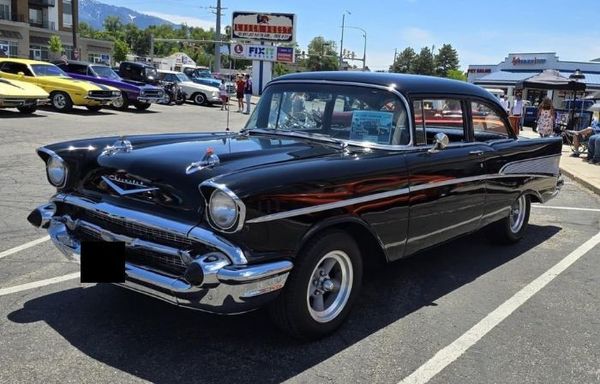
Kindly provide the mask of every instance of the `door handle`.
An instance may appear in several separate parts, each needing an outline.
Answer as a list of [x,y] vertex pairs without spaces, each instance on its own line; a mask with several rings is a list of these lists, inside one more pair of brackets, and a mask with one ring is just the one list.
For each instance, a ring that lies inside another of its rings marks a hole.
[[479,156],[483,155],[484,152],[481,150],[474,150],[469,152],[470,155],[475,155]]

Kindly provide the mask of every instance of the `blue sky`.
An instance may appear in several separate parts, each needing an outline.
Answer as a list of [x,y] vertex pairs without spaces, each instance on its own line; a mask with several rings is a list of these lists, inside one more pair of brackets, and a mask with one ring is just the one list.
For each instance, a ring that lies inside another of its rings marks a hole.
[[[303,50],[312,38],[319,35],[340,44],[342,12],[346,11],[346,25],[359,27],[367,30],[367,65],[372,69],[387,69],[392,62],[395,48],[399,51],[410,45],[418,52],[424,46],[440,46],[444,43],[449,43],[458,50],[461,68],[465,69],[470,64],[498,64],[509,53],[538,52],[556,52],[561,60],[586,61],[600,57],[600,0],[583,0],[575,2],[551,0],[456,0],[452,1],[434,0],[396,0],[362,1],[350,0],[339,1],[315,0],[280,1],[272,0],[222,0],[222,6],[227,8],[224,12],[223,25],[231,24],[231,11],[253,11],[295,13],[297,17],[297,42]],[[185,22],[189,25],[214,27],[214,16],[208,7],[216,5],[216,0],[98,0],[105,3],[128,7],[140,12],[156,15],[177,22]],[[344,36],[344,48],[355,51],[358,57],[363,55],[363,38],[360,30],[346,29]]]

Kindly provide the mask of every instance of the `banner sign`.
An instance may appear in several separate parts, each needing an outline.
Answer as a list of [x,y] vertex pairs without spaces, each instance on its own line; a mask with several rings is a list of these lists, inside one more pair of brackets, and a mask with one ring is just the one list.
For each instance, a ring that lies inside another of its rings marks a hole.
[[289,63],[294,63],[294,49],[290,47],[281,47],[266,45],[244,44],[235,43],[231,45],[231,57],[238,59],[258,60],[267,61],[273,61]]
[[232,19],[232,39],[242,39],[283,42],[295,42],[295,28],[296,26],[294,14],[274,13],[242,12],[233,12]]

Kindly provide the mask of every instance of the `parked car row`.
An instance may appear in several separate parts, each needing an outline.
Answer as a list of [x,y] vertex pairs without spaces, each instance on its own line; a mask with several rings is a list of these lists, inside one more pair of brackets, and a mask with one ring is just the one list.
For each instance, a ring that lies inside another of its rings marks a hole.
[[217,87],[192,82],[185,74],[171,71],[158,71],[145,63],[122,62],[117,71],[106,65],[78,61],[62,60],[51,63],[32,60],[12,58],[0,58],[0,108],[17,108],[21,113],[28,114],[35,112],[38,106],[49,103],[56,111],[69,112],[75,106],[83,106],[92,111],[98,111],[102,108],[110,105],[120,110],[127,110],[131,105],[140,110],[146,110],[154,103],[169,104],[173,102],[180,105],[187,99],[199,105],[208,105],[219,101],[219,91]]

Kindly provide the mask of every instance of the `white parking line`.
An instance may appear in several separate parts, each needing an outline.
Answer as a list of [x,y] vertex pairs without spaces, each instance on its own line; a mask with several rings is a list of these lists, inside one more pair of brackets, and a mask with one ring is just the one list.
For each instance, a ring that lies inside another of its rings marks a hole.
[[584,211],[596,212],[600,212],[600,209],[586,208],[569,207],[555,206],[547,206],[543,205],[533,204],[532,206],[533,208],[550,209],[563,210]]
[[34,246],[44,242],[50,240],[50,236],[45,236],[43,237],[10,249],[2,252],[0,252],[0,259],[26,249]]
[[70,280],[80,277],[80,272],[76,272],[65,275],[43,280],[10,287],[0,289],[0,296],[2,296],[19,292],[32,289],[49,285]]
[[600,243],[600,232],[599,232],[540,276],[526,286],[498,307],[456,340],[438,352],[429,360],[411,374],[399,382],[399,384],[425,384],[446,367],[458,358],[483,337],[539,291],[590,250]]

